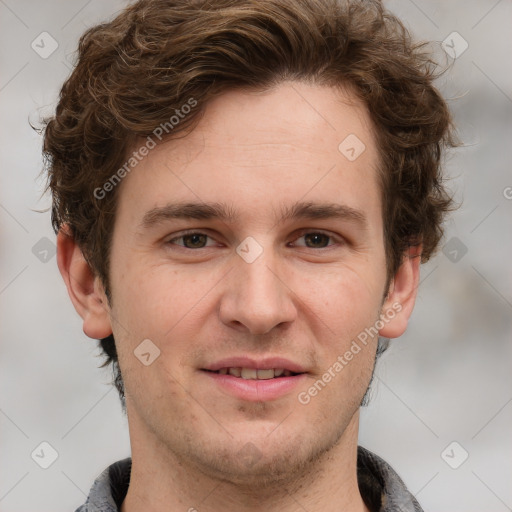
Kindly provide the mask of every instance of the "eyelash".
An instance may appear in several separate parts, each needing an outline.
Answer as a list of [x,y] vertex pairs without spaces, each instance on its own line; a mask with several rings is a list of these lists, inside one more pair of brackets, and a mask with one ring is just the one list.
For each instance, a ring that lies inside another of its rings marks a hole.
[[[340,244],[344,241],[339,237],[335,236],[327,232],[320,230],[303,230],[299,232],[299,236],[295,240],[301,238],[306,235],[310,234],[318,234],[327,237],[330,241],[334,241],[335,243],[330,244],[325,247],[313,248],[315,247],[299,246],[308,249],[328,249],[332,247],[336,243]],[[181,248],[187,250],[193,251],[197,251],[203,249],[207,249],[209,246],[194,248],[185,247],[184,245],[176,244],[174,242],[181,239],[194,235],[204,235],[211,239],[211,237],[206,233],[199,231],[186,231],[188,232],[183,232],[180,236],[171,238],[165,243],[168,245],[176,245]]]

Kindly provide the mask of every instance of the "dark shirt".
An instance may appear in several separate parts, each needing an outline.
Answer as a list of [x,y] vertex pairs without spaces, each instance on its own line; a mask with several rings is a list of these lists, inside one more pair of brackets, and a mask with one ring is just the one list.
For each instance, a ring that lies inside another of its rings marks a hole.
[[[357,470],[359,487],[363,500],[371,512],[423,512],[420,506],[398,475],[384,460],[368,450],[358,446]],[[75,512],[119,512],[121,505],[127,494],[130,479],[131,465],[131,458],[127,458],[110,465],[95,481],[85,504],[78,508]]]

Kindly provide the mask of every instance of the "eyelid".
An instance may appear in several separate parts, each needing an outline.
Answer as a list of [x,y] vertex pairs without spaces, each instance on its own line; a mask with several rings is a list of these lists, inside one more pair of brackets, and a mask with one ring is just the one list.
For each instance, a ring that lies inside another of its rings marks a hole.
[[300,238],[306,234],[322,234],[330,238],[335,243],[329,245],[325,247],[318,248],[316,249],[304,246],[299,246],[308,249],[312,249],[317,251],[322,249],[326,249],[336,244],[341,244],[345,243],[345,239],[342,237],[331,232],[320,229],[310,228],[303,228],[296,232],[293,239],[294,241]]
[[[190,235],[204,235],[213,240],[215,239],[211,236],[208,230],[197,230],[191,229],[180,232],[176,235],[172,235],[172,238],[167,238],[164,243],[168,244],[184,237]],[[172,244],[185,249],[194,250],[183,246],[178,244]],[[200,249],[207,248],[205,247]],[[211,246],[206,246],[209,247]],[[197,250],[199,249],[194,249]]]

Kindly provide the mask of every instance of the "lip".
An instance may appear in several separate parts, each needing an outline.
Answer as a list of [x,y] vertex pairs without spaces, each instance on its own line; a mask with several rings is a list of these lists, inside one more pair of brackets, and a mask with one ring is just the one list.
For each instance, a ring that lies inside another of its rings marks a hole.
[[245,356],[233,357],[223,359],[202,368],[204,370],[217,371],[223,368],[241,368],[264,369],[281,368],[296,373],[304,373],[307,371],[298,364],[291,361],[285,358],[279,357],[268,357],[261,359],[256,359]]
[[[201,373],[223,393],[248,402],[259,402],[276,400],[293,392],[307,376],[306,370],[300,365],[282,357],[268,357],[259,359],[244,356],[240,357],[232,357],[219,360],[201,369]],[[225,375],[214,373],[222,368],[284,369],[296,374],[288,377],[283,376],[271,379],[245,379],[227,374]]]
[[208,371],[203,370],[200,372],[204,375],[219,388],[221,392],[242,400],[252,402],[263,402],[276,400],[294,391],[306,377],[304,373],[286,377],[281,377],[265,380],[251,380],[233,376],[228,374],[224,375]]

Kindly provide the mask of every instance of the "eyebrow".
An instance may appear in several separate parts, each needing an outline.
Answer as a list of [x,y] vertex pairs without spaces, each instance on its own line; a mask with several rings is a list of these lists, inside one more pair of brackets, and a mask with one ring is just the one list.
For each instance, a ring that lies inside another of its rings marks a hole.
[[[171,203],[164,206],[153,208],[145,213],[139,225],[139,229],[147,230],[157,225],[173,219],[193,219],[204,220],[215,219],[229,223],[234,223],[237,218],[235,210],[228,205],[216,202],[187,202],[185,203]],[[342,204],[328,203],[298,202],[290,206],[282,206],[277,223],[281,225],[284,221],[306,219],[310,220],[331,219],[337,219],[349,221],[358,225],[360,229],[367,230],[367,216],[361,211]]]

